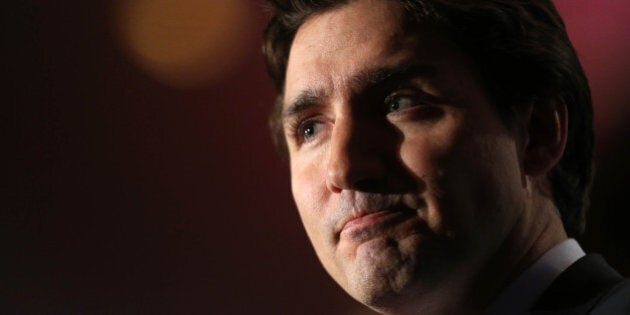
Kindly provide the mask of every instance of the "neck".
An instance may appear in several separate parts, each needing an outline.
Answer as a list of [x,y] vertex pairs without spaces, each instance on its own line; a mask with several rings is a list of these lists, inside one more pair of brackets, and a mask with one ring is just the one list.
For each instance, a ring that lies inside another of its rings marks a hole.
[[477,314],[481,313],[500,293],[524,271],[532,265],[551,248],[567,239],[559,216],[555,215],[555,211],[543,211],[554,215],[537,215],[530,226],[528,237],[518,236],[519,232],[515,231],[515,235],[511,235],[502,245],[488,264],[476,276],[477,280],[472,282],[467,304],[478,310]]
[[513,281],[525,270],[532,265],[544,254],[553,247],[567,239],[559,213],[552,200],[548,198],[538,197],[524,213],[521,219],[489,261],[474,278],[469,289],[465,305],[477,311],[468,314],[479,314]]

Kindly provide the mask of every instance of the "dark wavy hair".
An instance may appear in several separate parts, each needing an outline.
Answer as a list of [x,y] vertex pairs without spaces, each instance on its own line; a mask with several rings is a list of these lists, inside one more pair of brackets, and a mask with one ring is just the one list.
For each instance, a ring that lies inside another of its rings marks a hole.
[[[583,233],[589,192],[593,175],[592,159],[593,145],[593,114],[591,94],[585,74],[566,32],[565,26],[551,0],[386,0],[400,2],[404,7],[409,18],[416,22],[435,28],[451,40],[471,58],[480,71],[481,79],[501,118],[508,126],[512,125],[520,108],[537,103],[544,105],[546,100],[560,97],[567,105],[569,122],[567,145],[562,158],[548,174],[555,203],[559,210],[566,231],[571,237]],[[278,96],[270,121],[275,143],[285,155],[286,145],[279,115],[281,110],[288,56],[292,42],[297,30],[310,15],[348,3],[348,0],[269,0],[272,15],[264,34],[263,52],[266,59],[267,69],[278,92]]]

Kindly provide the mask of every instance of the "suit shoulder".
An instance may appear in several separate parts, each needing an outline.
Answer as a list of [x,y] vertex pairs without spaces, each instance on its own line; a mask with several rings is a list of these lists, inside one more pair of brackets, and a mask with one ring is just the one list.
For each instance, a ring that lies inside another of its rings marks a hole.
[[598,301],[591,314],[596,315],[630,315],[630,279],[625,279],[614,287]]

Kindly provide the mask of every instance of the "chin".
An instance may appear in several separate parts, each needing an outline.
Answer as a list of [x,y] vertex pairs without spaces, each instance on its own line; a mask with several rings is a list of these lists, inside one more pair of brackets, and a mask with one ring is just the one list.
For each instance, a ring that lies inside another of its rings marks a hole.
[[408,238],[401,241],[385,238],[381,238],[368,241],[357,247],[353,263],[346,270],[347,285],[346,290],[349,294],[362,303],[370,306],[387,305],[397,300],[416,283],[419,275],[416,249],[409,245],[417,245],[417,240]]
[[357,247],[354,259],[345,269],[346,281],[344,289],[354,298],[365,305],[378,310],[391,309],[409,299],[417,299],[420,292],[430,292],[451,273],[453,265],[443,258],[451,257],[443,252],[446,244],[423,241],[419,235],[412,235],[400,240],[395,240],[391,238],[379,238],[364,243]]

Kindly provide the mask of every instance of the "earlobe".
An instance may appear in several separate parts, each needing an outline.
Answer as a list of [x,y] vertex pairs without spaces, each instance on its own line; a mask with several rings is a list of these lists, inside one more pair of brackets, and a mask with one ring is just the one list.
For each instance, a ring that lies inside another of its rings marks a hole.
[[568,126],[568,114],[566,105],[563,99],[558,96],[533,104],[528,116],[529,120],[527,125],[528,140],[526,144],[524,158],[524,169],[526,174],[530,176],[545,176],[558,162],[561,158],[564,152],[567,140]]

